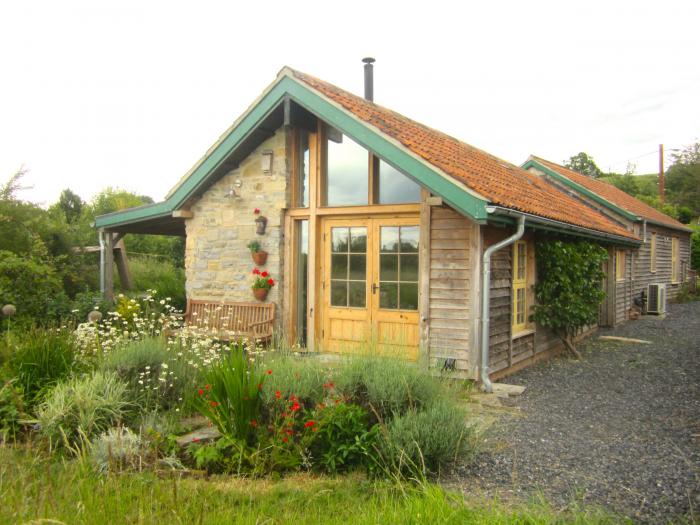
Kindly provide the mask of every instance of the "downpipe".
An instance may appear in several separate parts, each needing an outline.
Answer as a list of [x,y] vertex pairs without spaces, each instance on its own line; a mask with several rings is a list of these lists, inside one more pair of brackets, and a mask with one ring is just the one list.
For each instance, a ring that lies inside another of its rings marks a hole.
[[[481,363],[480,376],[483,390],[488,393],[493,392],[493,387],[489,377],[489,341],[490,317],[489,313],[490,307],[490,292],[491,258],[492,254],[500,249],[513,244],[523,236],[525,227],[525,215],[519,215],[517,221],[517,231],[512,235],[487,248],[483,254],[482,267],[481,336]],[[495,208],[487,207],[487,212],[493,213]]]

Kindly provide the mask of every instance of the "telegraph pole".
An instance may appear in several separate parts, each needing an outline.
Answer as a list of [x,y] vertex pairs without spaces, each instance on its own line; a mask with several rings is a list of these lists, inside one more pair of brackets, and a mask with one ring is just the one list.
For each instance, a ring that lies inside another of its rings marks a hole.
[[665,200],[665,196],[664,165],[664,145],[660,143],[659,148],[659,174],[658,183],[659,199],[661,204],[664,204]]

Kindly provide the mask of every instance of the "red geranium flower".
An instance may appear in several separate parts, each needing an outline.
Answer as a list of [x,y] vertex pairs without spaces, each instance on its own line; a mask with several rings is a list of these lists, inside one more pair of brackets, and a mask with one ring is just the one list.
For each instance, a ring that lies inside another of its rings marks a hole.
[[263,384],[261,383],[259,383],[258,388],[258,390],[262,390],[263,386]]
[[275,392],[275,396],[277,399],[281,398],[281,393],[279,390]]
[[254,270],[252,272],[253,274],[258,275],[260,274],[260,270],[258,268],[254,268]]
[[282,438],[282,441],[286,443],[288,442],[288,438],[286,436]]
[[196,438],[196,437],[191,441],[195,442],[195,443],[200,441],[200,438]]
[[267,277],[268,276],[268,272],[267,271],[263,271],[259,274],[263,277]]
[[212,407],[216,407],[220,404],[219,403],[215,401],[211,401],[210,403]]
[[295,402],[291,408],[292,411],[296,411],[300,409],[300,404],[296,402]]
[[269,279],[268,279],[267,283],[271,286],[275,285],[274,284],[274,280],[271,278]]
[[206,386],[205,384],[205,389],[208,390],[212,387],[210,386],[212,385],[208,384]]
[[289,400],[293,402],[297,401],[297,397],[295,395],[291,395],[289,398]]
[[259,208],[255,208],[253,212],[254,214],[258,214],[260,213],[260,209]]
[[323,384],[323,388],[327,389],[331,389],[334,388],[334,383],[330,382],[326,382],[328,383]]
[[252,420],[251,419],[250,424],[253,428],[257,427],[257,422],[256,420]]
[[204,390],[202,389],[198,389],[198,393],[200,396],[204,394]]
[[315,426],[316,422],[312,420],[308,420],[304,425],[306,428],[310,428]]
[[287,429],[285,430],[286,434],[290,435],[290,436],[294,434],[294,431],[291,429]]

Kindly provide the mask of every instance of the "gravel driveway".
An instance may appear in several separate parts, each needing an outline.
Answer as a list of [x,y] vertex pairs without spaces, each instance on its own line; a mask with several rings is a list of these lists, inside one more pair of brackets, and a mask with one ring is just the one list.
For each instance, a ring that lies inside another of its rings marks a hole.
[[[537,365],[508,378],[504,382],[526,386],[526,392],[513,403],[520,409],[511,414],[502,412],[488,433],[487,448],[472,465],[458,472],[458,483],[466,492],[481,491],[506,499],[527,497],[541,491],[553,505],[565,506],[573,501],[596,506],[640,522],[663,523],[684,517],[699,519],[700,505],[700,302],[672,305],[666,318],[648,317],[629,322],[613,330],[603,329],[578,346],[584,356],[580,362],[561,358]],[[598,335],[612,335],[651,340],[651,345],[597,341]]]

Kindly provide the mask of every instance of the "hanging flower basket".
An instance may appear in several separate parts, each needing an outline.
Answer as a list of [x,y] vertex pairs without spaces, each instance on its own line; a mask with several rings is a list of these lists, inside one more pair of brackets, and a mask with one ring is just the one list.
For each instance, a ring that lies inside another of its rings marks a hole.
[[265,265],[267,260],[268,254],[266,251],[259,251],[255,252],[252,252],[252,258],[256,265],[260,266],[264,266]]
[[255,267],[252,273],[255,277],[251,288],[256,299],[263,302],[267,297],[269,290],[275,285],[275,281],[271,277],[267,271],[261,271]]

